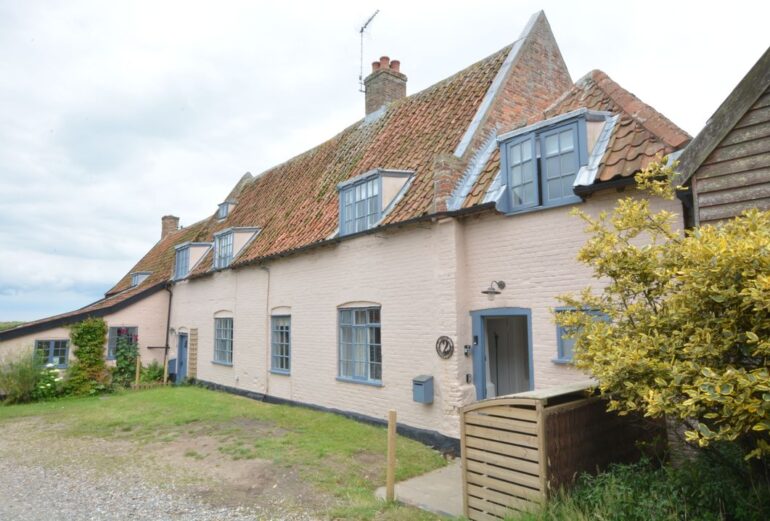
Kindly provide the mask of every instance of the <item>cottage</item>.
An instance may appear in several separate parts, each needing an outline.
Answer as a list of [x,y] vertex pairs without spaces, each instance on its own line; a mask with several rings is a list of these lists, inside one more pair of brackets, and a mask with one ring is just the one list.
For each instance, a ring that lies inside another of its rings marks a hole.
[[[337,410],[367,418],[383,419],[388,409],[397,408],[401,422],[416,433],[437,439],[458,438],[458,409],[473,400],[580,380],[585,377],[570,366],[571,346],[551,319],[557,295],[591,284],[590,272],[574,260],[585,239],[582,223],[568,214],[575,205],[593,214],[612,208],[619,196],[634,193],[633,175],[655,158],[680,150],[690,139],[686,133],[598,70],[573,83],[544,13],[535,13],[516,42],[422,91],[406,97],[407,78],[399,62],[382,56],[366,79],[365,116],[328,141],[257,176],[245,175],[210,217],[179,230],[175,218],[164,217],[162,238],[103,299],[81,310],[0,333],[0,349],[20,349],[39,340],[66,338],[57,327],[86,315],[103,315],[112,327],[136,327],[143,353],[156,358],[152,346],[169,346],[180,376],[255,396]],[[653,206],[682,213],[678,202],[653,200]]]

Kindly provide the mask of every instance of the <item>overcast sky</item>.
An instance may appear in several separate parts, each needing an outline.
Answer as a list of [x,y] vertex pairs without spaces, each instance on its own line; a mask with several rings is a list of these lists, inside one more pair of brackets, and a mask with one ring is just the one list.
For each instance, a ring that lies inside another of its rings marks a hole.
[[717,10],[702,2],[477,1],[464,3],[432,2],[284,2],[98,1],[36,2],[0,0],[0,320],[28,320],[74,309],[98,299],[159,239],[161,214],[178,214],[184,226],[211,214],[244,172],[258,173],[325,140],[363,116],[364,96],[358,92],[359,26],[377,7],[381,10],[365,37],[364,66],[384,53],[401,61],[412,94],[515,41],[532,13],[544,8],[574,81],[596,67],[694,135],[769,44],[767,21],[770,10],[759,2],[721,2]]

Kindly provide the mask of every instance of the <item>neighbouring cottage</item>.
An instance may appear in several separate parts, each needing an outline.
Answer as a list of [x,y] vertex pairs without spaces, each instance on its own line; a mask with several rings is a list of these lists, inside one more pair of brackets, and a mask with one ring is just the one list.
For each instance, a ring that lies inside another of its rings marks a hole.
[[770,211],[770,49],[769,47],[712,116],[701,131],[682,153],[678,170],[681,177],[679,182],[690,188],[693,205],[689,225],[711,224],[736,216],[750,208]]
[[[162,239],[98,302],[81,310],[0,333],[0,349],[19,349],[35,342],[65,338],[57,327],[86,315],[103,315],[111,327],[137,327],[143,356],[158,357],[154,346],[169,346],[178,376],[269,399],[317,406],[380,420],[394,407],[406,428],[439,441],[459,436],[458,408],[474,400],[584,379],[570,364],[571,348],[551,319],[558,295],[592,284],[591,272],[574,259],[585,238],[582,222],[568,214],[576,205],[593,214],[612,208],[618,198],[635,192],[633,175],[655,158],[681,149],[691,137],[599,71],[592,71],[573,84],[544,13],[535,13],[516,42],[419,93],[406,96],[406,78],[398,61],[380,58],[366,79],[366,116],[326,142],[257,176],[245,175],[209,218],[178,230],[176,218],[164,217]],[[680,203],[654,199],[653,206],[681,213]]]

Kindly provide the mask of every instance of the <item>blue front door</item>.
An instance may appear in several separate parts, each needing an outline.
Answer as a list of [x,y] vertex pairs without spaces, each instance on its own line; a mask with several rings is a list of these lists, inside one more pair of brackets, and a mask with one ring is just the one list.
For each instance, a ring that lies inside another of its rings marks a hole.
[[176,382],[179,383],[186,379],[187,373],[187,358],[188,334],[180,334],[178,337],[177,368]]
[[[472,333],[473,379],[477,400],[534,389],[534,380],[531,326],[531,310],[527,308],[503,307],[471,311]],[[502,335],[508,332],[507,324],[518,334],[512,335]],[[490,387],[495,389],[494,395],[489,394]],[[516,323],[506,324],[506,319]],[[498,342],[502,337],[503,343]]]

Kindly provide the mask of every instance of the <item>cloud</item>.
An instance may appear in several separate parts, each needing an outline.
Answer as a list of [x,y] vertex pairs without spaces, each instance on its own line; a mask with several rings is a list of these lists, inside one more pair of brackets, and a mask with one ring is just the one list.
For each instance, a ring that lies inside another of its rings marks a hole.
[[768,9],[749,3],[720,11],[694,8],[695,3],[647,2],[644,8],[600,1],[589,8],[573,2],[497,1],[454,5],[443,2],[390,2],[386,7],[369,0],[354,3],[169,2],[0,2],[0,298],[0,319],[30,319],[79,307],[99,298],[159,239],[161,214],[174,213],[187,225],[209,215],[246,170],[256,174],[333,136],[363,115],[363,97],[358,91],[359,55],[358,27],[378,7],[383,8],[365,38],[364,73],[372,59],[384,54],[400,59],[412,94],[514,41],[531,13],[544,7],[574,78],[598,67],[694,134],[764,49],[764,15],[745,17],[743,12]]

